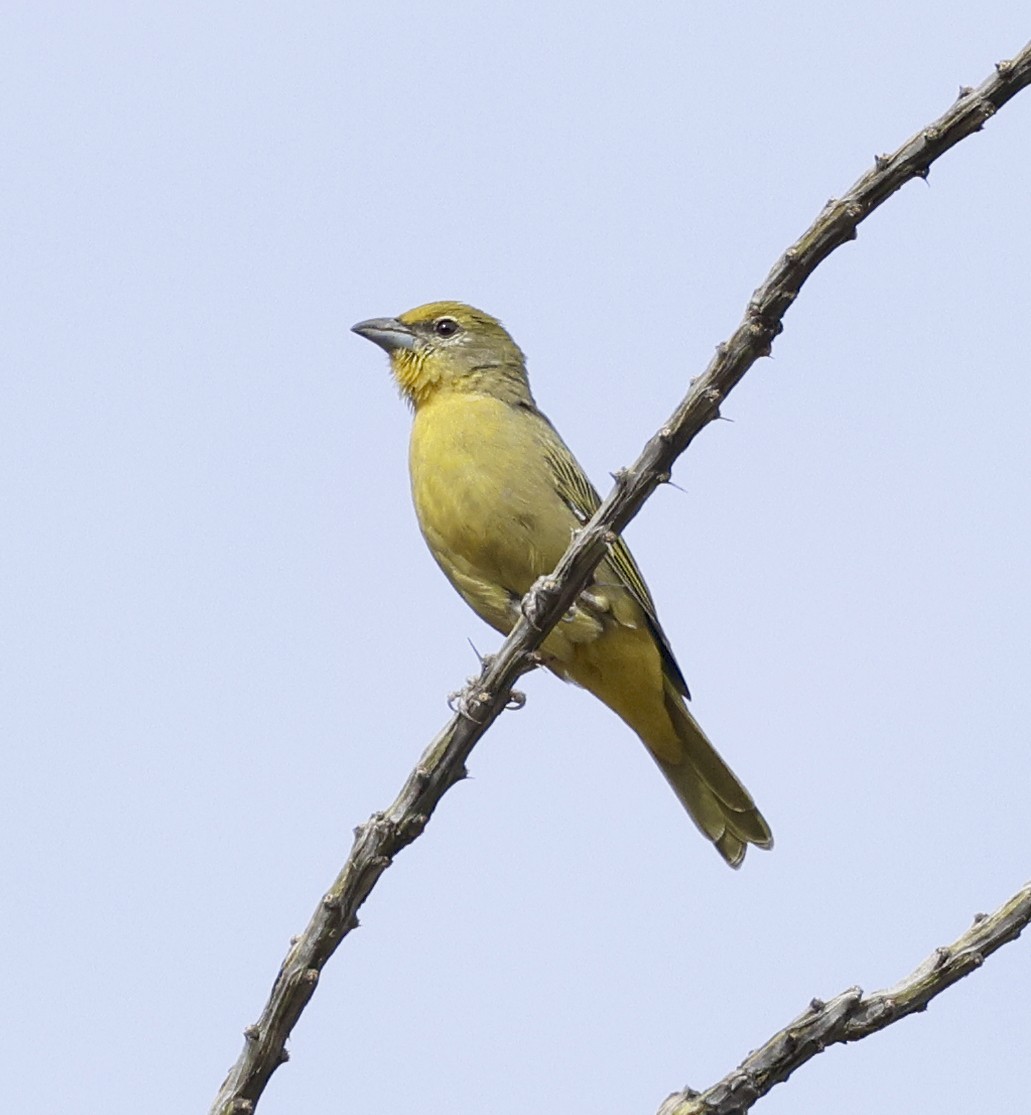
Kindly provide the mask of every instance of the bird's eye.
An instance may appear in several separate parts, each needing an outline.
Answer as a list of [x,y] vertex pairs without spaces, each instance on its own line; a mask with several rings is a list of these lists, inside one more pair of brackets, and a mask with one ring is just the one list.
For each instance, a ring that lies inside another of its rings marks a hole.
[[449,317],[443,317],[434,321],[434,332],[441,337],[448,337],[452,336],[458,332],[460,327],[457,321]]

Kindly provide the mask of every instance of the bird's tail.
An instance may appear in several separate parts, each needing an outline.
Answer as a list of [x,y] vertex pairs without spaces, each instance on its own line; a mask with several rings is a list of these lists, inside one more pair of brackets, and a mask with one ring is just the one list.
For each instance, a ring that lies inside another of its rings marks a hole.
[[654,747],[645,739],[654,758],[671,786],[701,832],[710,840],[731,867],[737,868],[743,861],[748,844],[769,850],[773,844],[772,832],[749,793],[716,751],[671,683],[667,679],[664,688],[665,705],[675,732],[677,746]]

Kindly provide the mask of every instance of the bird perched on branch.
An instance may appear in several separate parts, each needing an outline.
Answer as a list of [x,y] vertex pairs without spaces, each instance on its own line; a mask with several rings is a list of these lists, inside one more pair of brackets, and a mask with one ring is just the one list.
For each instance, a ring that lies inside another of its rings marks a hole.
[[[415,411],[409,452],[412,493],[421,529],[432,554],[456,590],[482,619],[506,635],[519,619],[521,600],[538,578],[554,570],[575,532],[598,509],[600,497],[557,432],[537,407],[530,390],[523,354],[497,319],[462,303],[438,301],[390,318],[364,320],[352,329],[387,351],[398,388]],[[699,829],[733,868],[741,864],[748,844],[771,848],[771,831],[745,788],[717,753],[685,705],[688,690],[639,569],[622,539],[617,540],[573,608],[546,638],[540,652],[552,672],[587,689],[614,711],[638,734]]]

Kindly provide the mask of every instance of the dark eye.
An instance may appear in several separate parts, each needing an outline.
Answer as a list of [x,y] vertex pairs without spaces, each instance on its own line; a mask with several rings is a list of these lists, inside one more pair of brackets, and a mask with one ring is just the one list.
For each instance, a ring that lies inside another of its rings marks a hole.
[[441,337],[448,337],[452,336],[458,332],[460,327],[457,321],[449,317],[443,317],[434,321],[434,332]]

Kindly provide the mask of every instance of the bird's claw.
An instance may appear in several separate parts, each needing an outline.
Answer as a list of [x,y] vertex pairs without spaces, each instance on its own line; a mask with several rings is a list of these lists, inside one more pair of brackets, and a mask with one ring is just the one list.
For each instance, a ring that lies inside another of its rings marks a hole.
[[551,578],[546,576],[540,578],[535,582],[527,596],[523,598],[521,609],[523,614],[532,627],[536,630],[540,630],[539,618],[541,610],[545,602],[542,598],[556,589],[556,582]]
[[489,692],[478,687],[479,678],[468,679],[466,687],[460,691],[453,692],[448,695],[447,702],[449,709],[454,713],[475,723],[481,723],[482,717],[477,714],[477,710],[488,704],[491,698]]

